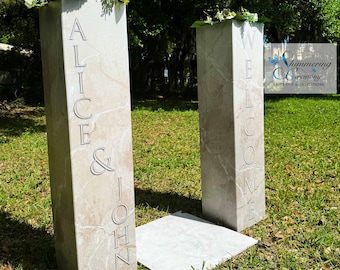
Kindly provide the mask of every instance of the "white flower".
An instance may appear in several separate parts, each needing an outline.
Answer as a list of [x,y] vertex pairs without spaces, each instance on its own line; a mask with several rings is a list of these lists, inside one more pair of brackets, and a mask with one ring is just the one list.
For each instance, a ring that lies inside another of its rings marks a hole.
[[34,6],[35,2],[34,0],[25,0],[25,4],[28,8],[32,8]]
[[223,13],[224,12],[219,11],[217,12],[215,17],[221,22],[221,21],[225,20]]
[[209,16],[207,16],[207,18],[204,22],[208,24],[212,24],[212,18]]

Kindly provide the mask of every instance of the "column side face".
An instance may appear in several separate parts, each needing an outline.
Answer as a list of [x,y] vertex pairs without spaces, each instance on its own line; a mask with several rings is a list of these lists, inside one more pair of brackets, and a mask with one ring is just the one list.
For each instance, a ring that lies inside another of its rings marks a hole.
[[77,258],[74,219],[73,193],[69,137],[68,112],[66,98],[66,92],[62,38],[61,15],[61,5],[60,1],[54,1],[49,5],[40,10],[40,30],[42,61],[43,71],[44,93],[45,107],[47,126],[50,180],[52,203],[56,257],[60,269],[78,269]]
[[130,97],[126,15],[125,4],[116,4],[111,11],[103,14],[105,9],[99,1],[84,1],[79,5],[66,0],[62,14],[63,22],[63,34],[67,96],[69,112],[70,137],[75,214],[75,221],[79,269],[136,269],[135,240],[134,193],[133,176],[132,143]]
[[263,91],[263,28],[262,24],[256,23],[252,24],[233,21],[233,56],[235,61],[233,66],[234,74],[234,102],[235,124],[235,167],[236,175],[235,182],[237,189],[237,231],[240,231],[256,223],[264,218],[265,214],[264,143],[264,114]]
[[[76,251],[78,259],[78,269],[136,269],[135,234],[134,199],[131,120],[127,33],[125,4],[117,4],[111,9],[102,6],[101,1],[69,1],[61,0],[61,25],[65,87],[65,95],[66,119],[68,126],[70,167],[71,175],[67,181],[72,182],[72,201],[74,209],[74,222],[76,241]],[[63,202],[58,200],[58,207],[64,207]],[[68,263],[63,262],[62,269],[77,269],[63,267]]]
[[233,77],[232,62],[232,26],[231,21],[226,21],[225,23],[197,28],[197,47],[198,81],[199,114],[200,128],[201,169],[202,181],[202,207],[204,216],[213,221],[222,223],[229,227],[234,228],[236,225],[236,190],[234,180],[235,178],[234,139]]

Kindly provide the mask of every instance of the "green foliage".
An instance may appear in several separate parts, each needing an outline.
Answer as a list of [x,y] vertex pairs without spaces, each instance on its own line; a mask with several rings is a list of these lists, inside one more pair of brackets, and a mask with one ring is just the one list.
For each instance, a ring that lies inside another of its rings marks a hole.
[[[35,8],[33,7],[39,8],[44,6],[48,4],[49,0],[28,0],[24,0],[25,5],[29,8]],[[129,0],[101,0],[103,7],[104,5],[106,9],[112,9],[113,6],[118,2],[124,3],[127,4],[129,3]],[[53,0],[50,0],[51,1]]]
[[[265,36],[269,42],[281,42],[285,40],[293,42],[324,42],[329,40],[327,32],[339,33],[337,23],[339,23],[337,13],[332,13],[330,21],[335,28],[330,27],[322,21],[320,16],[326,20],[318,7],[323,5],[323,1],[315,5],[316,0],[292,0],[282,1],[278,0],[248,1],[242,0],[220,1],[195,1],[189,0],[183,1],[157,0],[153,1],[141,0],[132,2],[128,8],[129,34],[130,42],[131,76],[133,93],[137,96],[149,96],[162,95],[167,96],[183,94],[186,90],[194,95],[197,81],[196,74],[195,33],[189,26],[198,27],[217,20],[214,16],[219,10],[239,10],[243,7],[253,13],[257,13],[260,21],[265,22]],[[165,66],[167,68],[169,77],[167,82],[164,77]],[[328,9],[335,12],[339,7],[338,3],[337,6]],[[211,21],[207,20],[207,14],[209,14]],[[336,0],[327,0],[332,2],[336,4]],[[246,18],[241,16],[239,18],[244,20]]]
[[247,10],[243,8],[238,12],[231,11],[229,8],[224,8],[221,10],[217,11],[215,15],[213,16],[209,15],[206,11],[207,15],[207,19],[202,23],[202,21],[197,21],[193,23],[192,28],[196,28],[197,27],[207,25],[205,24],[212,25],[226,20],[230,20],[232,19],[244,22],[245,21],[252,23],[259,22],[263,22],[265,21],[269,23],[270,19],[265,17],[266,16],[261,16],[259,20],[257,13],[252,13]]
[[[197,82],[195,36],[195,30],[189,27],[197,20],[205,21],[206,17],[205,11],[209,14],[216,14],[218,10],[228,9],[238,11],[243,7],[253,13],[257,13],[260,21],[266,19],[265,30],[265,36],[269,42],[280,42],[286,40],[293,42],[339,42],[339,7],[338,0],[324,0],[320,1],[312,0],[266,0],[260,1],[230,0],[187,0],[183,1],[175,0],[140,0],[131,2],[127,7],[128,15],[128,26],[132,92],[136,96],[184,96],[195,97]],[[40,54],[38,14],[38,9],[27,9],[24,4],[24,0],[0,0],[0,41],[14,45],[19,49],[27,49],[33,51],[33,56],[25,66],[30,73],[29,78],[25,86],[32,84],[30,88],[25,90],[25,95],[31,93],[40,97],[39,101],[42,101]],[[103,4],[111,7],[103,11],[112,12],[112,0],[102,0]],[[164,77],[164,71],[168,71],[168,78]],[[8,66],[1,61],[0,66]],[[204,23],[200,22],[194,26],[202,25]]]
[[276,42],[280,42],[286,39],[292,42],[313,42],[336,41],[336,37],[339,37],[339,10],[340,6],[338,0],[324,0],[320,1],[314,0],[298,0],[300,1],[290,0],[285,1],[277,0],[251,1],[239,0],[232,0],[230,3],[230,8],[235,9],[242,6],[253,12],[257,12],[260,16],[264,15],[272,20],[270,23],[266,25],[265,31],[269,41]]
[[4,34],[4,35],[0,37],[0,43],[9,44],[10,42],[10,40],[13,36],[10,34]]
[[14,46],[12,50],[8,51],[0,51],[0,70],[9,72],[15,80],[15,84],[7,87],[0,86],[0,100],[7,99],[11,100],[20,97],[29,102],[42,102],[43,98],[40,51],[39,32],[39,21],[37,9],[27,9],[22,1],[16,1],[10,0],[8,1],[0,0],[0,41]]
[[39,25],[38,12],[33,10],[28,10],[24,5],[24,4],[18,1],[8,1],[0,0],[0,14],[3,16],[0,16],[0,39],[5,43],[13,45],[21,49],[29,50],[39,48],[40,45],[39,40]]
[[25,5],[29,8],[37,7],[39,7],[37,8],[42,7],[48,4],[48,0],[24,0]]
[[313,0],[314,6],[315,4],[315,9],[318,10],[318,18],[321,23],[322,35],[325,38],[329,41],[339,43],[340,41],[340,18],[339,20],[340,8],[339,1],[335,0],[323,0],[319,1]]

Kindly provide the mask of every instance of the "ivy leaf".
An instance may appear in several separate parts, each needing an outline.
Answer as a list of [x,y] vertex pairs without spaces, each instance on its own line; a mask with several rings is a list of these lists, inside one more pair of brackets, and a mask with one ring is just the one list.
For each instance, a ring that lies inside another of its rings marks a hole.
[[246,21],[247,19],[245,15],[241,14],[237,13],[239,14],[235,14],[237,15],[233,18],[236,20],[241,21]]
[[196,21],[189,27],[194,28],[195,28],[207,25],[207,23],[203,21]]
[[265,16],[262,16],[257,20],[262,23],[267,23],[271,22],[271,19]]

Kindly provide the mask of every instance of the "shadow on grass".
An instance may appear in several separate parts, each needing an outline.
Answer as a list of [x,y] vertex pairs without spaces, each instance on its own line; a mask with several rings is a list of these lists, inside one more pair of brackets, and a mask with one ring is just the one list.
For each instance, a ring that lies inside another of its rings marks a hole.
[[175,100],[163,99],[155,99],[153,100],[134,100],[132,103],[132,110],[139,110],[144,109],[142,110],[156,111],[160,110],[167,111],[180,111],[197,110],[198,108],[198,102],[196,101]]
[[305,99],[318,100],[331,100],[340,101],[340,95],[338,94],[293,94],[266,94],[265,97],[265,101],[268,101],[273,102],[282,100],[290,98],[301,99],[301,100]]
[[[40,270],[56,270],[57,268],[55,257],[55,253],[53,237],[44,230],[34,229],[30,225],[11,219],[7,213],[2,212],[0,215],[0,264],[9,264],[14,268],[20,266],[25,270],[37,269]],[[201,202],[200,200],[188,198],[174,193],[165,193],[155,192],[151,190],[143,190],[136,188],[136,205],[147,205],[172,213],[179,211],[189,213],[198,217],[202,217]]]
[[57,269],[55,258],[55,254],[53,237],[43,230],[35,229],[28,224],[19,222],[10,218],[7,213],[0,213],[0,264],[10,264],[14,269],[20,265],[21,265],[23,270],[39,269],[37,270]]
[[[132,110],[142,110],[156,111],[160,110],[167,111],[181,111],[194,110],[198,110],[198,101],[177,100],[167,99],[155,99],[145,100],[147,99],[141,100],[136,99],[132,101]],[[265,101],[274,102],[278,102],[278,101],[290,98],[301,99],[301,100],[305,99],[320,100],[331,100],[340,101],[340,94],[323,94],[325,95],[319,94],[311,95],[305,94],[301,95],[295,94],[266,94],[264,97]]]
[[[264,106],[265,110],[265,114],[269,112],[274,108],[276,108],[277,107],[272,105],[276,103],[277,102],[279,102],[287,100],[288,102],[291,101],[301,102],[302,105],[304,101],[317,101],[315,102],[321,101],[319,102],[328,101],[340,101],[340,95],[336,94],[328,94],[323,95],[317,94],[319,95],[313,94],[315,95],[309,94],[277,94],[279,95],[273,94],[266,94],[264,99],[265,101]],[[288,107],[288,111],[291,112],[291,111]]]
[[135,190],[136,201],[136,205],[148,205],[154,208],[156,208],[162,211],[166,211],[172,213],[179,211],[186,212],[198,217],[202,217],[202,211],[201,200],[194,199],[185,197],[174,193],[165,193],[155,192],[151,190],[144,190],[137,188]]
[[4,111],[0,111],[0,134],[4,136],[15,137],[20,135],[25,132],[35,133],[36,132],[46,132],[46,125],[41,123],[43,122],[40,119],[34,120],[34,118],[40,118],[45,116],[45,110],[41,107],[28,107],[22,110]]

